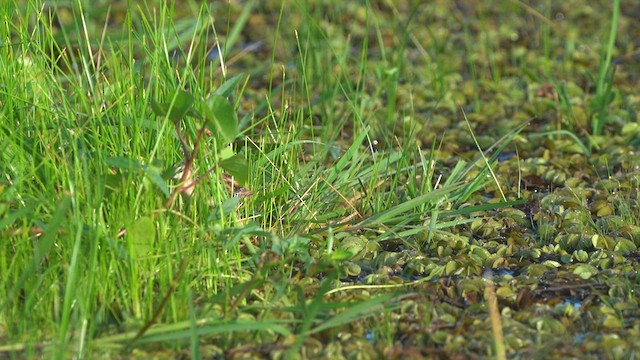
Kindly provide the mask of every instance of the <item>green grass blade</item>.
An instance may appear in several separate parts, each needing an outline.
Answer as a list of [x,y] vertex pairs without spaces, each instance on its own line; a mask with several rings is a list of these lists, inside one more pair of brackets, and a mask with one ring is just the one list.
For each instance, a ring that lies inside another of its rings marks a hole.
[[[31,258],[26,268],[22,270],[22,274],[16,283],[9,292],[7,297],[3,302],[2,311],[10,303],[14,301],[19,291],[22,290],[25,283],[28,278],[34,277],[38,266],[42,261],[49,254],[54,243],[58,235],[58,231],[67,219],[67,215],[71,202],[71,198],[67,196],[59,200],[55,212],[43,232],[43,236],[39,240]],[[32,291],[38,291],[36,288]]]

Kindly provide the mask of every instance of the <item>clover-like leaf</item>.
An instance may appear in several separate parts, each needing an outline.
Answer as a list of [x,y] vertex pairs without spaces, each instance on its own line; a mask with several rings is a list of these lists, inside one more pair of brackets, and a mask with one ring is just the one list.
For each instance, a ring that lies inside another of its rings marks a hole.
[[[151,99],[151,105],[155,114],[160,117],[167,117],[174,122],[178,122],[185,118],[188,115],[196,116],[196,114],[192,107],[195,101],[194,97],[186,91],[178,90],[175,95],[175,102],[172,97],[169,98],[169,102],[159,103],[153,99]],[[171,105],[173,100],[173,106]]]
[[160,189],[167,198],[170,196],[170,192],[168,186],[159,169],[155,167],[148,166],[144,166],[143,169],[146,176],[150,181]]
[[244,158],[237,154],[233,156],[220,162],[220,166],[229,174],[234,177],[237,182],[241,185],[245,184],[248,178],[248,166]]
[[230,143],[238,136],[238,122],[237,115],[233,107],[226,98],[214,94],[208,101],[208,105],[203,106],[204,114],[208,121],[207,126],[211,131],[218,134],[225,142]]
[[232,198],[227,199],[220,204],[215,207],[209,214],[208,221],[212,222],[220,220],[222,216],[226,216],[232,213],[238,206],[240,202],[240,198],[234,197],[230,197]]
[[130,225],[127,230],[127,235],[133,246],[134,256],[141,256],[149,253],[155,242],[155,229],[154,220],[150,217],[141,217]]
[[334,261],[344,261],[349,259],[353,257],[354,253],[353,255],[349,250],[341,248],[338,248],[331,254],[330,259]]

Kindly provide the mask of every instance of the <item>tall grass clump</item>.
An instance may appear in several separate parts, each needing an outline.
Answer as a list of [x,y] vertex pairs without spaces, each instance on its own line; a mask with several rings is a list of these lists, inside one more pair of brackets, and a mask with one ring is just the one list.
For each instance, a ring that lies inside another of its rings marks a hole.
[[[600,52],[600,60],[596,77],[591,79],[595,84],[595,91],[591,97],[585,101],[589,112],[590,123],[585,130],[587,137],[586,141],[580,138],[580,125],[573,111],[574,106],[568,94],[566,80],[559,80],[550,67],[549,51],[550,35],[553,23],[548,19],[550,10],[547,6],[547,18],[528,6],[522,5],[527,11],[542,19],[542,38],[544,46],[544,54],[547,61],[544,66],[543,71],[555,88],[556,95],[560,111],[567,119],[566,123],[569,129],[558,129],[545,132],[536,135],[558,135],[570,137],[585,155],[591,155],[593,148],[597,149],[602,141],[600,138],[603,134],[604,126],[608,121],[610,107],[615,97],[614,86],[615,66],[612,62],[613,55],[616,50],[616,40],[620,17],[620,1],[616,0],[611,3],[611,12],[609,32],[605,42],[603,41]],[[554,26],[554,30],[560,30]]]

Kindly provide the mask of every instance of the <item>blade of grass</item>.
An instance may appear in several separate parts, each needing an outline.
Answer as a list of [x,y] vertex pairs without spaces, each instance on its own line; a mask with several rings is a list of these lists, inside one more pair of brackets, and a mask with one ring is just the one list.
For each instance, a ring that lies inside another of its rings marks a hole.
[[[55,211],[51,219],[43,232],[43,236],[38,241],[30,261],[27,266],[22,272],[22,274],[16,283],[8,293],[8,296],[4,299],[2,307],[0,307],[0,311],[4,311],[7,306],[14,301],[19,291],[22,290],[27,279],[35,276],[36,271],[39,265],[43,260],[49,254],[52,247],[58,234],[58,230],[62,227],[67,215],[71,202],[71,197],[67,196],[59,200]],[[32,291],[38,291],[36,288]]]

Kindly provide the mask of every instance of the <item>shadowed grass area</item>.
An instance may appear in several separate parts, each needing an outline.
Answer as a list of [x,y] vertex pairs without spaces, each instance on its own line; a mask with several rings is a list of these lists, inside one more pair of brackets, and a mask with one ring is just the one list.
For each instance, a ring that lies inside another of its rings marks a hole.
[[9,357],[326,358],[499,358],[634,357],[638,352],[638,249],[640,238],[638,147],[637,44],[639,6],[630,1],[499,3],[395,1],[343,2],[336,1],[112,2],[11,0],[0,5],[0,117],[0,355]]

